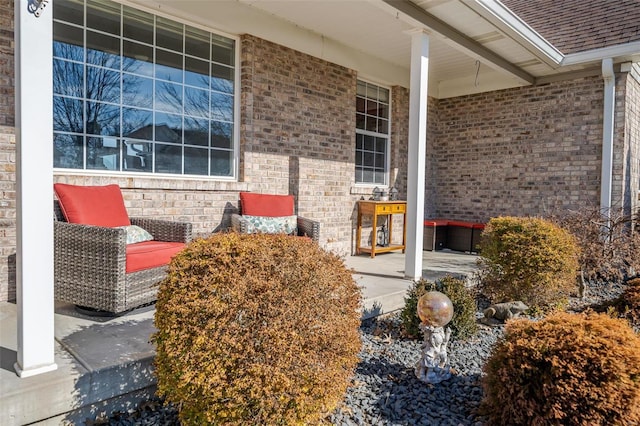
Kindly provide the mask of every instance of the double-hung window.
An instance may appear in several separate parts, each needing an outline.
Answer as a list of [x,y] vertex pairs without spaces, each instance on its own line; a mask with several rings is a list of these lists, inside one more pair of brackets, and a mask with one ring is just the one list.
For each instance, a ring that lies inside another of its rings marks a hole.
[[234,109],[236,92],[236,41],[207,31],[106,0],[67,0],[53,2],[54,24],[53,34],[54,140],[54,167],[62,169],[102,170],[117,172],[231,177],[235,175]]
[[356,142],[355,181],[358,184],[388,185],[390,134],[390,93],[389,89],[359,80],[357,84],[356,111]]

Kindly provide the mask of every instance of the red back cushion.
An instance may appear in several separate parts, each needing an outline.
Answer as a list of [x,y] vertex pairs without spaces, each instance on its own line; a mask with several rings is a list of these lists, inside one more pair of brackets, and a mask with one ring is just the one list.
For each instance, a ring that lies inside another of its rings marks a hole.
[[62,212],[69,223],[73,223],[108,227],[127,226],[131,225],[119,186],[114,184],[105,186],[80,186],[57,183],[54,186],[54,190],[59,201]]
[[261,194],[256,193],[240,192],[240,197],[242,212],[243,215],[275,217],[289,216],[294,214],[294,197],[291,195],[283,195]]

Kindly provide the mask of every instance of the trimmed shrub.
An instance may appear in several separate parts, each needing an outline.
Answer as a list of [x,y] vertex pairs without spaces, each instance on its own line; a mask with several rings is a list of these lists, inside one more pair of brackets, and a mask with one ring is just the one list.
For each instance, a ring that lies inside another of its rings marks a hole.
[[489,418],[488,424],[515,425],[631,425],[640,423],[640,339],[624,320],[612,318],[604,314],[573,314],[558,312],[538,322],[526,320],[513,320],[507,323],[504,337],[494,348],[492,354],[485,364],[483,382],[485,397],[481,405],[481,412]]
[[178,407],[181,423],[187,425],[218,424],[242,425],[251,424],[285,425],[317,422],[333,410],[342,400],[357,364],[360,347],[360,291],[342,260],[336,255],[324,251],[309,239],[279,235],[226,233],[194,241],[172,260],[167,278],[161,283],[156,308],[155,323],[158,330],[152,338],[158,348],[155,362],[159,395]]
[[481,237],[482,252],[479,258],[479,289],[494,302],[514,301],[520,300],[532,308],[544,308],[557,307],[566,302],[569,295],[577,290],[578,262],[579,250],[574,237],[570,233],[551,222],[540,218],[501,217],[490,219]]
[[448,325],[452,331],[452,337],[459,340],[463,340],[475,334],[478,329],[475,316],[477,309],[473,292],[467,287],[464,280],[447,275],[433,283],[423,279],[416,281],[407,293],[405,300],[405,304],[400,314],[401,321],[404,333],[407,337],[416,338],[423,338],[422,333],[419,328],[420,320],[417,313],[417,303],[419,298],[428,291],[438,291],[448,296],[452,303],[454,308],[454,313],[451,321]]

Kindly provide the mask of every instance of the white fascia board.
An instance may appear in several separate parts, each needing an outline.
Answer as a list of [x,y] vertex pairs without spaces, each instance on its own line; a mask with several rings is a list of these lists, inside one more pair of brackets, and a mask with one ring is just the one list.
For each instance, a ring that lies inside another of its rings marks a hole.
[[591,50],[566,55],[561,63],[562,66],[576,65],[586,63],[599,62],[607,58],[613,58],[616,63],[618,60],[636,62],[640,61],[640,41],[623,44]]
[[555,68],[562,63],[564,55],[520,18],[509,9],[497,0],[461,0],[461,2],[484,17],[512,37],[520,40],[521,44],[524,42],[523,46],[538,58],[547,64]]

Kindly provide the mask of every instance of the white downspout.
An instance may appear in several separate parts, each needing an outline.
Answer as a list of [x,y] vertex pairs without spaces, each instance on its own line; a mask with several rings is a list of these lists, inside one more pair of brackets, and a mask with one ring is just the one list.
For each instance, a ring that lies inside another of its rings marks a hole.
[[612,203],[612,184],[613,162],[614,124],[615,100],[615,77],[612,58],[607,58],[602,60],[602,74],[604,81],[604,100],[603,123],[602,171],[601,178],[601,193],[600,204],[601,212],[608,218],[610,218]]

